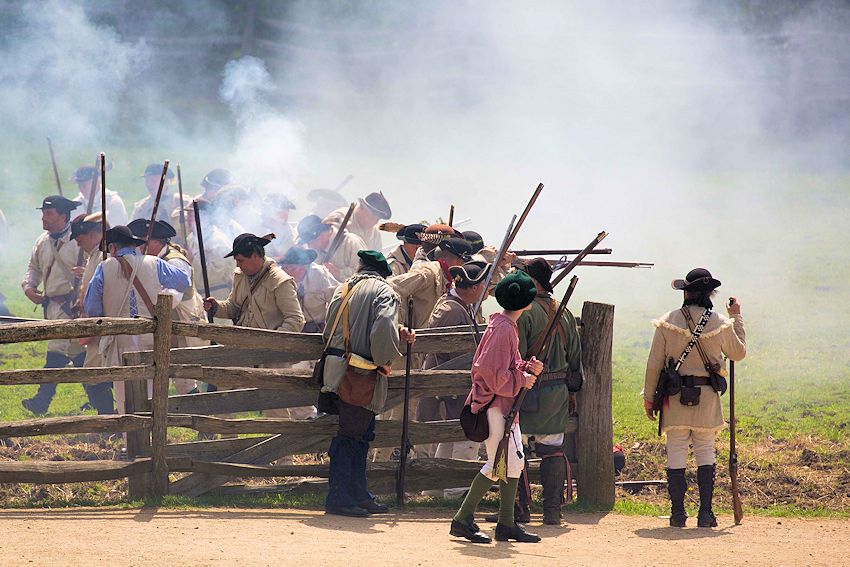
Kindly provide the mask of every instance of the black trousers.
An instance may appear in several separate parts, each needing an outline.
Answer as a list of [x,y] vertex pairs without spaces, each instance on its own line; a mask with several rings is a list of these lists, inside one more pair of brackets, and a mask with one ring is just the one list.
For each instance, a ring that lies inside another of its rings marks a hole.
[[366,467],[369,444],[374,439],[375,413],[361,407],[352,405],[336,398],[335,403],[339,411],[339,420],[338,433],[332,440],[328,451],[330,458],[329,490],[325,504],[328,509],[356,506],[375,497],[367,490]]

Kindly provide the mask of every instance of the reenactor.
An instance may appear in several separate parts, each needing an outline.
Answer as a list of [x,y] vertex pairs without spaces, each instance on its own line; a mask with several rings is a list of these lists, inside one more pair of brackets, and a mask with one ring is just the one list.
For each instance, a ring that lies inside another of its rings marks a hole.
[[[653,403],[662,374],[676,373],[680,387],[677,393],[666,393],[662,381],[660,395],[663,401],[660,419],[661,431],[666,434],[668,492],[672,507],[669,523],[674,527],[685,527],[687,517],[683,502],[689,486],[685,475],[689,446],[693,447],[697,468],[697,478],[700,503],[697,521],[698,527],[717,527],[717,522],[712,507],[715,478],[715,436],[726,425],[722,413],[720,397],[726,390],[726,359],[740,362],[746,355],[746,335],[740,305],[734,297],[727,306],[728,318],[713,311],[712,299],[721,283],[706,268],[696,268],[688,273],[685,278],[672,281],[672,288],[685,292],[682,308],[667,313],[652,323],[656,329],[648,358],[643,392],[645,413],[650,420],[656,419]],[[668,361],[678,360],[684,356],[684,360],[677,370],[668,367]],[[697,337],[695,349],[687,348],[695,333]]]
[[204,309],[211,312],[215,317],[231,319],[235,325],[249,327],[299,332],[303,328],[305,321],[298,300],[295,280],[265,255],[265,248],[271,240],[265,237],[259,237],[250,233],[244,233],[234,239],[231,251],[224,257],[233,257],[237,266],[233,273],[233,284],[228,299],[219,301],[214,297],[207,297],[204,301]]
[[[368,249],[382,250],[382,241],[378,225],[381,219],[389,219],[393,213],[386,199],[381,192],[372,192],[364,198],[359,198],[346,229],[353,234],[360,237]],[[347,213],[348,205],[334,211],[325,217],[323,222],[338,227]]]
[[[154,163],[147,166],[142,176],[148,195],[135,203],[131,216],[132,220],[139,219],[150,220],[158,191],[163,165]],[[171,219],[172,212],[180,206],[179,195],[172,193],[169,187],[173,182],[175,175],[172,169],[168,169],[157,213],[157,220],[167,221]]]
[[280,194],[269,194],[264,198],[262,203],[261,220],[263,228],[266,232],[274,233],[276,237],[267,248],[267,255],[275,260],[280,261],[291,247],[295,246],[295,232],[289,222],[290,213],[297,208],[290,199]]
[[387,256],[388,263],[394,275],[401,275],[408,272],[412,266],[415,257],[422,244],[420,236],[426,229],[425,225],[420,224],[406,225],[396,233],[396,238],[401,241]]
[[[25,296],[35,304],[42,307],[44,318],[49,320],[72,319],[75,315],[73,309],[77,296],[74,286],[74,275],[73,271],[79,251],[78,245],[71,237],[70,214],[80,203],[58,195],[45,197],[40,208],[44,232],[36,239],[26,273],[21,285]],[[70,362],[76,367],[82,367],[85,357],[84,349],[77,340],[55,339],[48,342],[45,368],[65,368]],[[26,409],[37,415],[46,414],[56,391],[56,384],[41,384],[34,398],[24,399],[21,403]]]
[[[146,254],[162,259],[174,267],[186,273],[192,282],[191,286],[183,292],[169,289],[162,290],[174,296],[172,316],[175,321],[195,323],[206,321],[205,313],[203,307],[203,301],[195,289],[194,282],[194,272],[186,250],[170,240],[176,236],[176,230],[168,223],[164,221],[157,221],[154,225],[148,244]],[[136,219],[127,226],[137,238],[146,238],[150,224],[150,219]],[[173,336],[172,341],[172,347],[202,346],[209,345],[207,341],[191,337]],[[192,393],[197,390],[197,384],[195,380],[187,379],[173,379],[178,394]]]
[[383,409],[388,389],[387,378],[394,362],[401,357],[400,341],[415,342],[415,333],[408,333],[398,322],[399,298],[385,279],[391,272],[383,254],[372,250],[362,250],[357,254],[361,262],[358,272],[337,289],[328,309],[324,340],[331,349],[324,363],[319,410],[339,415],[338,430],[327,451],[330,457],[329,487],[325,507],[327,513],[357,517],[387,512],[387,507],[377,502],[367,488],[366,467],[370,441],[374,439],[375,415]]
[[[103,230],[102,223],[102,213],[98,212],[90,215],[80,215],[71,222],[71,238],[75,240],[79,247],[83,252],[84,265],[76,265],[71,269],[79,283],[79,292],[78,303],[81,310],[85,291],[102,259],[101,248]],[[115,414],[112,387],[112,382],[104,382],[99,384],[84,385],[90,400],[89,404],[100,414]],[[101,358],[98,351],[99,337],[90,337],[79,341],[86,348],[84,367],[102,367]],[[82,311],[81,316],[86,317],[86,313]]]
[[[101,202],[101,185],[100,172],[93,166],[81,166],[76,171],[70,180],[78,185],[79,195],[74,199],[86,208],[89,201],[93,178],[95,176],[92,207],[92,212],[98,212],[102,211]],[[106,193],[107,221],[114,225],[126,225],[128,220],[127,213],[124,203],[118,193],[107,188]]]
[[314,203],[311,213],[316,215],[321,219],[323,219],[340,207],[349,207],[349,201],[342,195],[338,192],[331,189],[315,189],[308,192],[307,199]]
[[[473,320],[472,310],[480,297],[490,266],[479,262],[469,262],[459,266],[450,267],[453,283],[453,287],[439,299],[424,328],[440,328],[460,326],[473,327],[473,321],[483,329],[485,321],[480,314]],[[421,399],[416,412],[416,420],[421,422],[459,419],[466,398],[455,396],[442,396]],[[434,456],[438,458],[449,458],[469,460],[476,460],[480,443],[463,441],[437,444]],[[423,369],[430,369],[447,362],[453,358],[462,355],[465,351],[455,352],[431,353],[425,357]],[[429,450],[421,448],[416,449],[420,454]]]
[[[549,525],[560,525],[562,516],[561,509],[567,476],[567,462],[563,449],[566,428],[570,415],[575,407],[575,394],[570,388],[576,389],[583,382],[581,360],[581,345],[575,318],[566,307],[545,355],[545,366],[533,389],[527,393],[521,412],[521,431],[534,440],[534,453],[541,459],[540,473],[543,490],[543,522]],[[537,289],[537,294],[529,310],[523,313],[517,321],[520,355],[525,359],[539,352],[543,346],[544,336],[558,309],[558,301],[552,297],[553,288],[551,284],[552,269],[546,259],[536,258],[526,262],[521,269],[531,277]],[[531,498],[527,476],[520,481],[520,507],[525,515],[529,511]]]
[[194,197],[195,200],[204,200],[214,204],[220,189],[233,183],[232,174],[228,169],[217,168],[210,171],[201,181],[200,185],[203,189],[202,193]]
[[333,276],[326,267],[315,263],[317,254],[315,250],[298,247],[291,247],[280,261],[280,265],[286,273],[293,277],[297,285],[297,296],[306,321],[302,331],[315,333],[324,331],[325,321],[325,315],[328,306],[339,283]]
[[[231,290],[232,280],[232,265],[225,256],[231,248],[231,241],[219,227],[211,221],[213,214],[213,207],[208,201],[197,200],[202,226],[203,236],[210,289],[210,294],[217,299],[225,299]],[[191,254],[193,272],[200,276],[202,273],[193,208],[190,206],[185,209],[185,217],[189,233],[187,237],[187,249]],[[202,279],[198,277],[195,282],[195,289],[203,296],[204,292]],[[179,210],[172,214],[172,221],[178,218]]]
[[[145,240],[135,237],[127,226],[118,225],[106,231],[106,242],[110,257],[98,265],[87,289],[84,300],[84,311],[91,317],[153,317],[155,310],[155,300],[162,290],[169,289],[184,293],[191,287],[191,279],[185,271],[177,268],[157,257],[141,254],[137,247],[145,244]],[[133,350],[152,350],[153,338],[151,334],[139,335],[101,336],[98,347],[103,366],[121,366],[123,353]],[[125,390],[123,381],[114,384],[116,403],[119,413],[125,413]],[[149,394],[152,385],[149,380]]]
[[212,217],[212,222],[217,225],[230,239],[234,238],[238,235],[246,233],[244,228],[235,218],[257,217],[256,212],[248,207],[253,204],[247,187],[237,184],[230,184],[220,188],[213,203],[214,213]]
[[367,248],[361,239],[346,230],[338,247],[327,257],[328,252],[337,235],[338,228],[324,222],[317,215],[308,215],[299,222],[297,229],[299,243],[317,251],[319,263],[324,264],[337,280],[343,280],[352,276],[358,270],[358,252]]

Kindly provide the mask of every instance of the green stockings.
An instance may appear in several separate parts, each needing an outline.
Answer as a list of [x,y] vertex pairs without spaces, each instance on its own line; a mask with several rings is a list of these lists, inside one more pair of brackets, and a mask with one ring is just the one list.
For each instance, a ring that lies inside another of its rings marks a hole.
[[[470,524],[478,505],[494,482],[479,472],[474,479],[464,500],[454,519],[465,524]],[[508,526],[514,526],[514,502],[518,487],[519,478],[509,478],[507,482],[499,481],[500,497],[500,506],[498,523]]]

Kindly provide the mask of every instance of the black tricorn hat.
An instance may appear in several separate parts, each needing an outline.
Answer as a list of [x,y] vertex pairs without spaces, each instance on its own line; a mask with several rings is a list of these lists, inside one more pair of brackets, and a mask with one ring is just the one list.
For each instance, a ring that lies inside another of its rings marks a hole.
[[[163,164],[152,163],[145,168],[144,173],[139,177],[143,177],[152,176],[161,177],[162,174]],[[172,169],[168,169],[166,175],[166,179],[173,179],[175,175]]]
[[246,255],[252,252],[252,248],[255,246],[265,247],[267,245],[275,238],[275,234],[269,234],[262,237],[257,236],[251,233],[243,233],[236,237],[233,242],[232,250],[223,257],[227,258],[239,254]]
[[147,240],[135,237],[129,228],[123,225],[118,225],[106,231],[106,243],[107,245],[115,243],[124,244],[131,244],[134,246],[139,246],[145,244]]
[[88,216],[84,213],[74,218],[71,222],[71,231],[70,238],[75,239],[79,236],[101,230],[101,220],[102,216],[99,212]]
[[410,244],[422,244],[422,241],[418,235],[425,232],[426,226],[421,224],[411,224],[413,225],[408,225],[396,232],[396,238]]
[[525,272],[541,284],[546,291],[550,293],[554,291],[550,281],[553,272],[548,262],[544,259],[539,257],[528,260],[522,265],[521,270]]
[[443,249],[464,260],[467,262],[472,254],[472,247],[469,242],[463,239],[464,238],[451,237],[439,243],[439,248]]
[[380,219],[389,219],[392,215],[391,209],[387,201],[382,192],[372,192],[364,198],[359,199],[360,203],[364,205]]
[[299,247],[295,246],[290,248],[279,262],[282,265],[308,265],[315,261],[318,255],[316,250]]
[[69,213],[78,207],[81,203],[66,198],[66,197],[58,195],[52,195],[43,199],[42,207],[36,208],[40,210],[52,208],[64,213]]
[[482,236],[478,233],[470,230],[471,231],[463,231],[462,234],[463,238],[471,244],[474,254],[479,252],[484,246],[484,241]]
[[309,243],[316,239],[319,235],[328,230],[331,230],[331,225],[324,223],[318,215],[308,215],[301,219],[297,226],[298,239],[300,243]]
[[210,189],[218,189],[224,186],[232,183],[232,175],[230,171],[226,169],[218,168],[210,171],[203,179],[200,184],[202,187]]
[[[172,225],[162,220],[158,220],[154,224],[153,230],[151,236],[152,239],[161,240],[166,240],[176,236],[176,231]],[[150,219],[134,219],[127,226],[134,235],[141,238],[146,238],[150,225]]]
[[491,267],[490,263],[479,261],[471,261],[459,266],[453,266],[449,268],[450,273],[452,276],[455,286],[462,288],[469,288],[485,280]]
[[721,286],[721,282],[713,277],[707,268],[695,268],[689,272],[684,279],[677,279],[672,281],[671,285],[673,289],[691,291],[710,291]]

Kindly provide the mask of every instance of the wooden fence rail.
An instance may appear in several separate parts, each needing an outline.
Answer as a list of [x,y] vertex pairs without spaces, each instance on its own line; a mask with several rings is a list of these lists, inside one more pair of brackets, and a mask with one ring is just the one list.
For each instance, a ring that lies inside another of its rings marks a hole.
[[[104,432],[126,432],[129,462],[0,462],[0,482],[62,483],[128,478],[131,498],[175,493],[198,496],[236,477],[327,477],[327,465],[268,465],[286,456],[324,452],[338,427],[335,415],[304,422],[270,418],[229,419],[214,415],[313,405],[317,394],[310,371],[287,368],[251,368],[257,365],[315,359],[322,348],[322,335],[171,321],[171,295],[161,294],[152,319],[97,318],[12,324],[0,327],[0,343],[125,334],[154,334],[153,351],[125,353],[123,367],[46,369],[0,371],[0,385],[121,381],[125,382],[127,415],[60,417],[0,424],[1,437]],[[583,419],[571,418],[566,433],[580,439],[580,495],[592,503],[607,505],[613,498],[613,477],[611,453],[611,333],[614,306],[586,303],[582,315],[585,325],[582,336],[586,382],[578,404]],[[407,473],[410,490],[464,486],[481,463],[414,458]],[[410,378],[412,398],[467,394],[470,382],[467,370],[414,370]],[[460,354],[474,350],[474,340],[468,328],[419,330],[414,353],[452,352]],[[457,421],[410,423],[410,441],[416,445],[465,440]],[[168,396],[168,381],[172,378],[191,378],[218,385],[219,392]],[[256,436],[167,444],[168,428],[188,428],[205,433]],[[401,432],[400,420],[378,420],[373,448],[397,447]],[[392,485],[397,463],[374,463],[369,466],[369,477],[378,490]],[[173,335],[207,339],[220,344],[204,347],[170,348]],[[403,374],[389,379],[388,406],[400,398],[404,388]],[[169,474],[188,473],[169,484]],[[148,400],[147,383],[153,382],[153,396]]]

